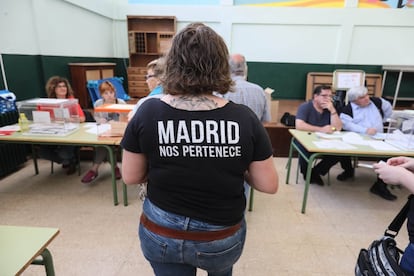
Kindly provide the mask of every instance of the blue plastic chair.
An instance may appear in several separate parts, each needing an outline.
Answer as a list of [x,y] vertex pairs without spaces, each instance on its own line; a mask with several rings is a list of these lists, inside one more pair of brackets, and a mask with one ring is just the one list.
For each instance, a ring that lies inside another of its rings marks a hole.
[[98,88],[101,83],[105,81],[107,81],[111,82],[114,86],[116,90],[116,94],[117,98],[127,101],[130,100],[130,96],[126,93],[122,84],[123,82],[123,77],[110,77],[112,78],[108,78],[97,80],[89,80],[87,83],[87,88],[93,105],[99,98],[100,100],[101,96]]

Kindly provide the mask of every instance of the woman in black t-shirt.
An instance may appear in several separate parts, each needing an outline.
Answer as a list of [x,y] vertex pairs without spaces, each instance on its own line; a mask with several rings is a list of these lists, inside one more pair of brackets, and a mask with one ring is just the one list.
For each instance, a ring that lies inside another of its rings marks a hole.
[[121,144],[124,150],[122,165],[123,179],[126,184],[136,184],[147,182],[147,197],[144,202],[139,229],[140,244],[144,255],[151,265],[156,275],[196,275],[197,267],[205,270],[211,275],[232,275],[232,267],[242,253],[246,232],[244,213],[246,202],[243,185],[245,179],[253,188],[266,193],[276,193],[278,186],[278,176],[273,162],[272,149],[267,133],[255,114],[245,106],[236,104],[213,95],[213,91],[222,94],[231,90],[232,82],[229,68],[227,48],[222,38],[210,28],[201,23],[192,23],[175,36],[165,62],[165,75],[160,78],[165,94],[161,99],[150,99],[143,103],[129,123]]

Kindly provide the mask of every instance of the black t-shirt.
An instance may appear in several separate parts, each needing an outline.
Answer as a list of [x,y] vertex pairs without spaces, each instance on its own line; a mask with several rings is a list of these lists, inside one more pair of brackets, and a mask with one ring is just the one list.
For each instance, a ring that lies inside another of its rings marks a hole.
[[330,124],[331,122],[331,114],[329,110],[328,109],[324,109],[321,113],[317,111],[313,105],[313,101],[309,101],[301,104],[297,110],[296,119],[300,119],[307,123],[311,125],[318,126],[322,127]]
[[246,203],[243,186],[244,180],[244,172],[252,161],[260,161],[269,158],[272,154],[272,148],[266,131],[256,116],[248,107],[230,102],[221,108],[205,111],[189,111],[174,108],[158,99],[148,99],[139,109],[128,125],[121,143],[123,148],[133,153],[144,153],[147,157],[149,170],[148,179],[148,197],[152,203],[166,211],[219,225],[233,225],[242,219]]

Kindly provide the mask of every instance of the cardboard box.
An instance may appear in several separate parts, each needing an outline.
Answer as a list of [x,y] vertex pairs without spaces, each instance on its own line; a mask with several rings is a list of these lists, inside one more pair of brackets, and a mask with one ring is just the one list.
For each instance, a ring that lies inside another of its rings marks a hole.
[[104,124],[98,125],[98,136],[101,137],[122,137],[124,134],[127,124],[127,122],[111,121],[107,124]]
[[279,120],[279,101],[277,100],[272,100],[270,103],[271,123],[272,122],[278,122]]
[[267,87],[264,91],[265,93],[267,102],[270,110],[271,118],[271,122],[278,122],[278,115],[279,105],[279,101],[275,100],[272,99],[272,94],[274,91],[274,89]]
[[[122,137],[125,131],[127,124],[127,116],[130,111],[134,108],[135,104],[107,104],[99,106],[94,109],[95,118],[97,122],[98,134],[101,137]],[[104,122],[100,121],[103,120]]]

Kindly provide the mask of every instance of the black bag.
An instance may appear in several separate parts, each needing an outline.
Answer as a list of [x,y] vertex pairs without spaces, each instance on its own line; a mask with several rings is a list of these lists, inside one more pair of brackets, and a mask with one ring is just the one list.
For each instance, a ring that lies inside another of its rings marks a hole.
[[402,225],[407,217],[411,196],[410,196],[407,202],[388,227],[381,239],[373,241],[368,249],[361,249],[358,258],[355,268],[355,276],[367,276],[388,275],[403,276],[405,275],[399,265],[400,255],[404,252],[398,248],[395,239]]
[[285,112],[281,118],[281,123],[287,126],[293,126],[294,128],[295,124],[296,116],[289,113],[290,112]]

